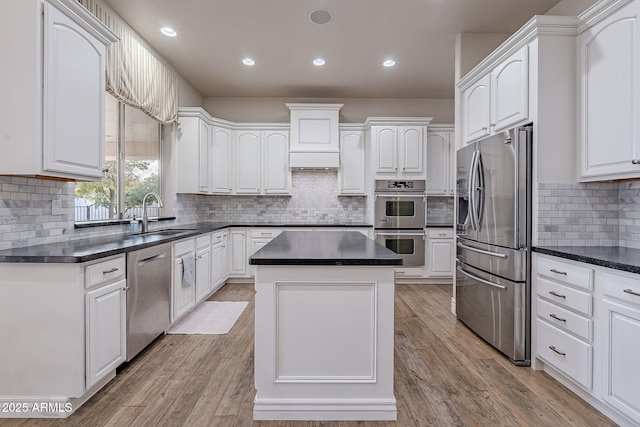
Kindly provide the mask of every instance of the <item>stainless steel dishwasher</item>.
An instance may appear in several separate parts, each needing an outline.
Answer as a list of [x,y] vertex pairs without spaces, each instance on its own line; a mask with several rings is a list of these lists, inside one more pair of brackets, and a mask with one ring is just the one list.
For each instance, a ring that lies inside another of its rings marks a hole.
[[170,322],[171,266],[171,244],[167,243],[131,252],[127,256],[127,357],[125,361],[129,361],[157,337],[168,329]]

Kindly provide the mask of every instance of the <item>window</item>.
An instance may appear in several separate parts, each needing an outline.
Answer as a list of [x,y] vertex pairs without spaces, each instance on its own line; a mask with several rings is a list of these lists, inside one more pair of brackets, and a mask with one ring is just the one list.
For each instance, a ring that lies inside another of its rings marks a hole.
[[[75,191],[75,221],[118,220],[142,216],[142,202],[145,195],[152,191],[160,194],[160,155],[161,125],[141,111],[126,105],[107,93],[106,99],[105,142],[105,176],[103,182],[89,182],[77,183]],[[148,209],[149,216],[160,216],[155,198],[151,198],[152,205]]]

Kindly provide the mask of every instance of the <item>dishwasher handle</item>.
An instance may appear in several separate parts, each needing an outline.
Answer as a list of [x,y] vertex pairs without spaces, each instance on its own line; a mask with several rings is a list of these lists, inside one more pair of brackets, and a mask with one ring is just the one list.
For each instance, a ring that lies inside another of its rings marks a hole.
[[137,267],[141,267],[146,264],[159,260],[165,259],[168,255],[165,253],[160,253],[162,254],[153,255],[153,256],[142,259],[137,262]]

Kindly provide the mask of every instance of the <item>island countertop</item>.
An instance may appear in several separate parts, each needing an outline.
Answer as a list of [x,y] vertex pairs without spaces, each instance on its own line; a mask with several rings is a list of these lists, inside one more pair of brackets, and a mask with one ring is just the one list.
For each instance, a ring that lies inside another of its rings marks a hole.
[[360,233],[355,231],[325,231],[321,232],[307,231],[285,231],[250,257],[250,265],[328,265],[332,266],[351,265],[373,265],[384,266],[402,265],[402,257]]

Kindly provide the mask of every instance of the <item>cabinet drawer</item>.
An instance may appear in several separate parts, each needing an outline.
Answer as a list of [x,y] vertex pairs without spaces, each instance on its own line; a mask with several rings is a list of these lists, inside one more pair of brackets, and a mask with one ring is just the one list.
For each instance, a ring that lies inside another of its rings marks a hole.
[[604,273],[603,277],[604,291],[605,295],[633,304],[640,305],[640,280],[609,273]]
[[126,264],[125,255],[120,256],[96,263],[85,267],[85,285],[87,289],[99,285],[120,280],[125,278],[126,270]]
[[196,239],[192,238],[187,239],[176,242],[173,243],[173,256],[179,256],[191,252],[195,251],[195,240]]
[[556,326],[566,330],[588,341],[593,341],[592,330],[593,332],[592,320],[572,312],[542,299],[537,297],[537,316]]
[[589,316],[592,316],[592,295],[588,293],[554,282],[542,277],[536,277],[537,290],[537,294],[542,297],[562,306],[575,310]]
[[211,244],[214,245],[222,244],[225,240],[225,239],[228,235],[227,232],[217,232],[212,234],[211,239]]
[[282,231],[281,229],[275,229],[271,230],[267,229],[254,229],[250,231],[250,237],[253,238],[274,238],[279,235]]
[[537,335],[536,352],[538,357],[554,367],[587,389],[591,390],[592,386],[592,346],[577,338],[576,338],[538,318],[536,323],[537,327]]
[[427,228],[427,237],[432,239],[437,238],[453,238],[454,236],[454,232],[452,228],[433,228],[431,229]]
[[197,236],[195,239],[196,248],[200,249],[205,247],[211,245],[211,234],[204,234],[206,235]]
[[593,270],[589,268],[557,260],[539,256],[537,274],[545,276],[553,279],[556,281],[562,282],[588,290],[593,290]]

